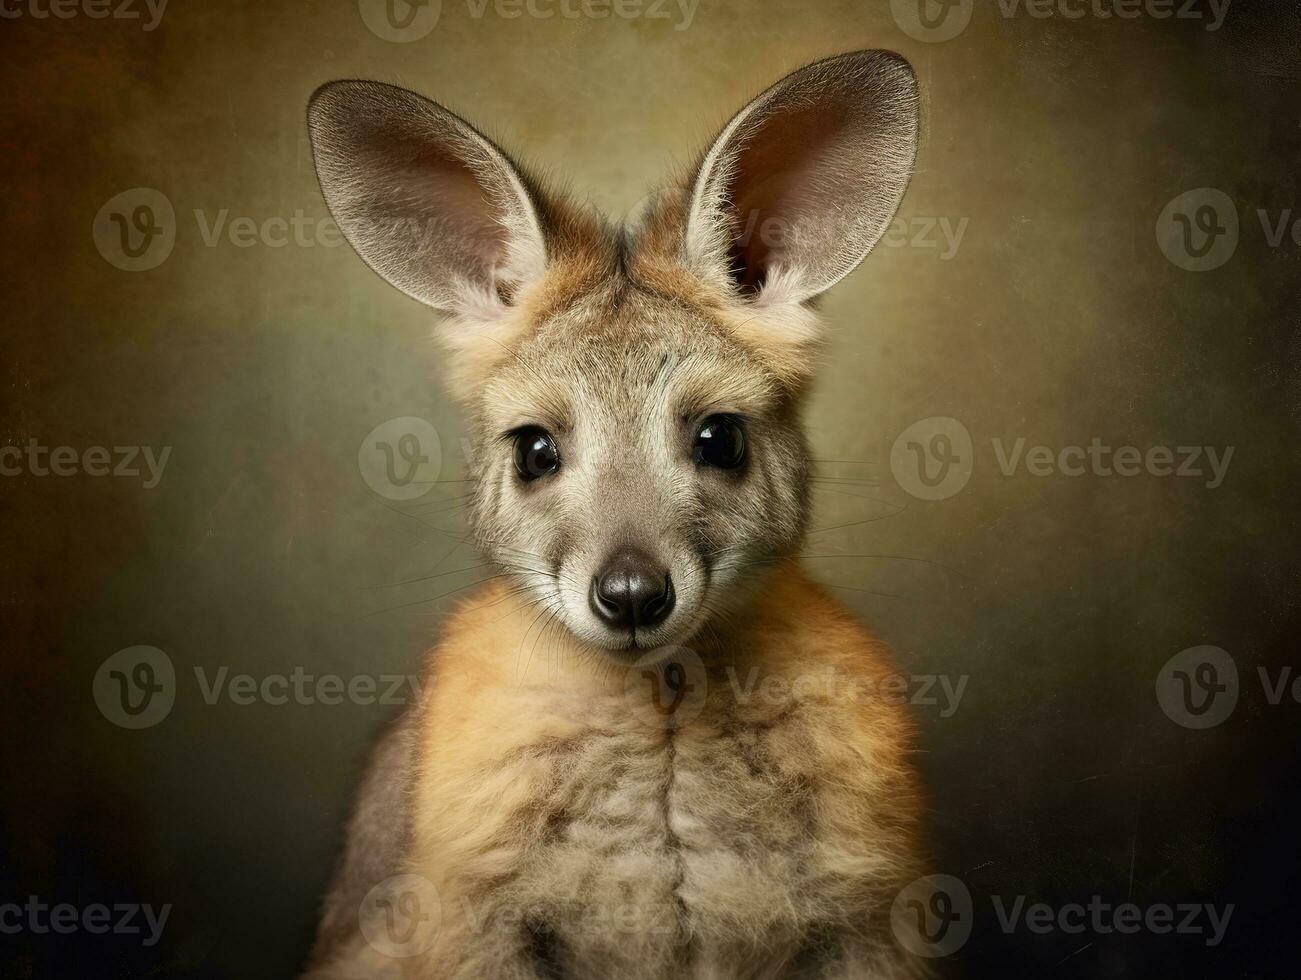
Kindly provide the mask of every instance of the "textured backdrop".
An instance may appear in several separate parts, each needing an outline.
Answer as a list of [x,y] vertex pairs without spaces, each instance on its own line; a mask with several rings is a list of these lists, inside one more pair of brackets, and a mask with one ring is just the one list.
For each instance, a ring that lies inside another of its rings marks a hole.
[[[3,308],[0,509],[1,901],[25,905],[0,948],[7,975],[288,976],[302,961],[367,743],[397,708],[441,617],[484,571],[463,542],[461,427],[438,383],[430,313],[385,285],[339,240],[316,187],[303,119],[308,94],[327,79],[365,76],[402,84],[446,103],[613,215],[625,214],[756,90],[810,59],[858,47],[892,47],[916,65],[925,104],[917,173],[888,239],[823,304],[833,339],[808,415],[819,465],[809,566],[895,648],[919,724],[936,870],[957,877],[972,900],[972,935],[947,961],[955,974],[1088,976],[1275,975],[1292,959],[1298,701],[1277,682],[1299,668],[1295,449],[1301,417],[1297,163],[1301,149],[1301,54],[1293,5],[1137,2],[629,0],[614,8],[547,1],[338,2],[112,3],[3,0],[0,5]],[[1234,906],[1223,935],[1037,930],[999,919],[1020,898],[1057,909],[1097,897],[1109,904]],[[25,904],[171,905],[162,934],[41,934]],[[366,449],[415,433],[436,482],[408,499]],[[114,696],[137,679],[160,689],[136,715]],[[334,701],[329,674],[360,685]]]

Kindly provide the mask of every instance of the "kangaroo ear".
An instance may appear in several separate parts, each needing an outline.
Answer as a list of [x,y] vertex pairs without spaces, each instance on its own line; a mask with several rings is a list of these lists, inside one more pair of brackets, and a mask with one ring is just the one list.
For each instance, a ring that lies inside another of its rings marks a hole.
[[918,129],[918,100],[915,76],[904,58],[887,51],[861,51],[833,57],[802,68],[770,87],[730,120],[698,166],[689,201],[684,244],[688,262],[705,276],[729,278],[729,286],[759,302],[806,302],[851,273],[881,237],[901,202],[915,159]]
[[373,270],[404,293],[431,306],[452,313],[490,310],[520,287],[542,275],[548,255],[538,209],[529,184],[501,150],[448,109],[401,88],[369,81],[338,81],[324,85],[313,94],[308,107],[308,123],[318,176],[327,205],[349,243]]

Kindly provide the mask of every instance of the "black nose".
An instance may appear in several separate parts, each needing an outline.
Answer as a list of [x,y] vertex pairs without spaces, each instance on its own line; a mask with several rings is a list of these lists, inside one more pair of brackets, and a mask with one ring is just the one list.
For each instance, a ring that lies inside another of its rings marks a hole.
[[614,629],[651,628],[667,619],[674,605],[675,598],[670,574],[642,552],[630,549],[616,553],[593,579],[589,595],[589,605],[598,618]]

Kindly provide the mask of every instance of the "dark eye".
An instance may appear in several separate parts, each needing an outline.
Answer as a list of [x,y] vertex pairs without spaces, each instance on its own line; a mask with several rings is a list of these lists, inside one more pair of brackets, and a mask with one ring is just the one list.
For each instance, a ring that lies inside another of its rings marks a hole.
[[716,415],[705,418],[696,435],[693,452],[696,462],[724,469],[738,468],[744,460],[746,448],[744,431],[739,421],[735,418],[723,415]]
[[527,427],[516,432],[514,446],[514,464],[521,478],[526,481],[531,481],[556,471],[559,466],[559,455],[554,440],[545,430],[537,427]]

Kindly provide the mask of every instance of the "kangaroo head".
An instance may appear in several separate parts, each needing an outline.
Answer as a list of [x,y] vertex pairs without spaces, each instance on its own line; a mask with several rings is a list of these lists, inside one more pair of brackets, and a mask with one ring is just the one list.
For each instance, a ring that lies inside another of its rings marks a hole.
[[808,459],[798,412],[820,336],[811,301],[857,266],[891,222],[912,170],[918,126],[916,84],[907,62],[885,51],[841,55],[803,68],[770,87],[733,117],[682,185],[658,193],[634,227],[616,228],[548,191],[472,127],[447,109],[405,90],[375,82],[343,81],[324,85],[311,99],[308,123],[325,200],[348,240],[375,271],[402,291],[448,315],[438,331],[447,348],[451,383],[468,416],[475,482],[469,519],[483,552],[522,580],[580,641],[611,650],[684,643],[711,620],[739,607],[769,563],[796,549],[806,527]]

